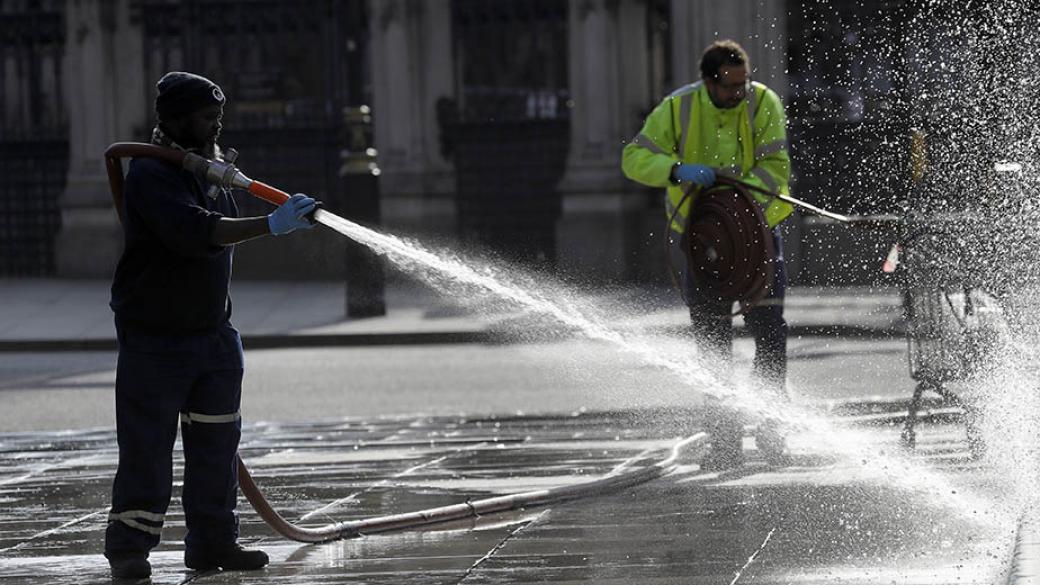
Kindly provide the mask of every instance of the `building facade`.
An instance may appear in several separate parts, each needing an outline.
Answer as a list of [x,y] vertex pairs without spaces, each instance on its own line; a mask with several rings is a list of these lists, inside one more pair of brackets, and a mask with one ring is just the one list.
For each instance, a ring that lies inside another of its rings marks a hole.
[[[378,212],[361,219],[389,230],[574,276],[613,281],[666,279],[661,193],[626,181],[620,170],[620,151],[653,106],[672,89],[697,79],[699,52],[716,38],[733,38],[749,49],[754,77],[778,91],[788,104],[796,169],[795,195],[842,210],[883,211],[899,196],[899,184],[852,187],[836,177],[850,168],[820,163],[832,136],[844,136],[850,153],[903,134],[895,125],[879,130],[874,108],[896,89],[878,86],[878,74],[897,70],[882,54],[868,71],[854,61],[830,63],[833,53],[851,55],[898,40],[880,33],[903,3],[881,3],[842,20],[811,0],[737,0],[726,4],[705,0],[329,0],[301,3],[276,0],[0,0],[3,110],[0,165],[7,170],[0,193],[8,212],[0,222],[0,275],[109,276],[119,255],[121,236],[104,172],[103,151],[113,141],[148,139],[155,80],[166,70],[187,69],[212,77],[230,96],[221,143],[241,150],[240,168],[261,180],[322,198],[331,210],[349,210],[359,195],[346,170],[360,149],[376,148],[373,170],[378,178]],[[257,278],[342,278],[347,255],[342,237],[325,234],[262,240],[238,250],[237,274]],[[790,223],[789,254],[795,276],[806,283],[862,279],[856,264],[870,262],[883,242],[850,240],[836,227],[800,220]],[[246,212],[265,213],[263,202],[247,202]],[[13,34],[9,23],[32,33]],[[19,261],[31,248],[34,261]]]

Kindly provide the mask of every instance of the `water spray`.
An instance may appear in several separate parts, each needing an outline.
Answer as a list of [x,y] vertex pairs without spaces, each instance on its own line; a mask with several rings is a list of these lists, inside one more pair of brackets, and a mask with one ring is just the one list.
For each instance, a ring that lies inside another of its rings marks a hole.
[[660,368],[674,375],[685,385],[725,401],[730,406],[756,417],[778,419],[786,425],[817,436],[821,440],[811,443],[828,453],[862,465],[864,471],[908,491],[928,496],[937,505],[947,507],[979,522],[996,522],[1002,520],[999,513],[982,514],[992,509],[992,504],[950,483],[947,478],[915,466],[907,458],[878,453],[869,437],[836,427],[831,421],[784,401],[771,399],[719,379],[693,357],[688,349],[667,354],[658,346],[654,346],[613,326],[613,320],[595,317],[587,307],[580,308],[567,301],[566,295],[558,292],[540,293],[536,287],[530,289],[513,286],[496,277],[492,270],[476,268],[473,262],[457,258],[449,254],[437,254],[416,243],[378,232],[331,214],[323,214],[328,226],[385,256],[403,268],[425,274],[427,283],[447,293],[462,284],[550,317],[591,340],[604,342],[634,355],[647,365]]

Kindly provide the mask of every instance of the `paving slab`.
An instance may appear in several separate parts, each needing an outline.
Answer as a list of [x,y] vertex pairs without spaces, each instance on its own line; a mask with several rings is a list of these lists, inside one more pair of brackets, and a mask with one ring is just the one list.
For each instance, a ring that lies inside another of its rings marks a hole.
[[[738,469],[708,474],[697,465],[703,452],[692,452],[666,477],[616,492],[404,532],[372,535],[320,545],[295,544],[274,535],[243,502],[241,507],[243,540],[271,553],[272,566],[260,572],[193,573],[182,566],[183,517],[175,494],[160,547],[153,553],[154,583],[731,583],[991,583],[1007,574],[1014,532],[864,476],[857,462],[821,455],[809,437],[791,436],[792,458],[786,466],[770,466],[758,457],[750,436],[744,441],[749,463]],[[266,423],[246,427],[241,453],[270,500],[285,517],[310,526],[422,509],[502,494],[578,483],[605,474],[625,460],[650,461],[700,425],[692,413],[602,412],[560,416],[464,417],[393,417],[292,424]],[[107,583],[107,565],[100,554],[117,451],[111,429],[0,434],[0,579],[5,583]],[[961,426],[952,423],[923,425],[916,463],[920,468],[978,488],[988,469],[969,459]],[[870,429],[882,448],[896,448],[899,427],[875,423]]]

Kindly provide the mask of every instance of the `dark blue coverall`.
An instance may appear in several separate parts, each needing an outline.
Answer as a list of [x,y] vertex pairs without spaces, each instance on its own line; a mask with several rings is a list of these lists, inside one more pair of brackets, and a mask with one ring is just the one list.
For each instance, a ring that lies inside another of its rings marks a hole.
[[242,341],[232,324],[229,291],[233,248],[210,244],[211,233],[220,217],[238,217],[237,207],[229,192],[221,189],[213,199],[193,175],[158,159],[142,158],[131,161],[125,183],[124,200],[125,249],[117,267],[111,290],[119,348],[116,388],[116,410],[119,459],[105,544],[106,557],[141,556],[157,545],[172,491],[172,454],[179,421],[185,458],[182,498],[188,532],[185,539],[187,549],[227,546],[238,537],[236,456],[241,427],[239,410],[243,367]]

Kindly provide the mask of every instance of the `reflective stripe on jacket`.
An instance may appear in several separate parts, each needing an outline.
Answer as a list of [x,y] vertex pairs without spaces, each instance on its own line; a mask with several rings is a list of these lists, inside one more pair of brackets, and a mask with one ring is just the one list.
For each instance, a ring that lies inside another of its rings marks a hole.
[[[683,196],[682,187],[670,182],[671,168],[678,162],[704,164],[715,168],[719,174],[736,178],[771,191],[789,195],[790,162],[786,141],[786,120],[782,104],[777,94],[762,84],[752,81],[752,90],[739,106],[729,109],[721,109],[714,106],[702,81],[678,89],[663,100],[648,116],[641,131],[623,150],[622,168],[628,178],[649,186],[666,187],[666,212],[670,218]],[[765,206],[764,213],[770,227],[777,225],[794,211],[789,204],[752,192],[756,199]],[[672,224],[672,230],[682,234],[691,201],[687,198]]]

